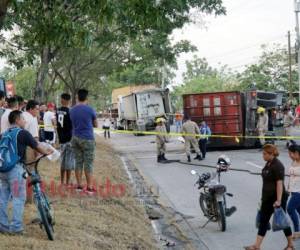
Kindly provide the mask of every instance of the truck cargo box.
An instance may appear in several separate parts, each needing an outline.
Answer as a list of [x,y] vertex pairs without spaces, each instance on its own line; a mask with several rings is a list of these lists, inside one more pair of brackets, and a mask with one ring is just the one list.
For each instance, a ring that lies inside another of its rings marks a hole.
[[166,125],[168,132],[171,123],[169,117],[171,111],[171,107],[169,95],[169,90],[161,89],[152,89],[150,90],[146,90],[130,94],[119,99],[118,107],[119,113],[118,126],[127,130],[135,130],[142,131],[151,130],[155,129],[155,119],[159,117],[164,117],[168,121]]
[[[217,92],[215,93],[208,93],[188,94],[183,96],[184,109],[184,113],[190,117],[194,121],[199,125],[202,120],[206,121],[211,130],[214,135],[237,136],[244,134],[243,103],[243,94],[240,92]],[[210,146],[236,146],[240,145],[241,141],[239,141],[234,138],[210,138]]]
[[121,119],[132,120],[136,120],[136,111],[135,100],[135,96],[136,95],[133,94],[123,97],[122,98],[119,105],[120,107],[120,115]]
[[151,91],[141,92],[136,94],[137,102],[138,119],[142,119],[150,117],[153,118],[160,116],[162,116],[166,114],[165,107],[164,102],[163,104],[162,92],[157,90],[149,90]]

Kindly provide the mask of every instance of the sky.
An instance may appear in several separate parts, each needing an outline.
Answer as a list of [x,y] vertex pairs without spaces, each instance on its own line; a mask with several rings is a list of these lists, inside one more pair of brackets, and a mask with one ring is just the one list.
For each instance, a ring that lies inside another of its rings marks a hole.
[[[256,62],[261,52],[261,44],[267,44],[280,43],[287,46],[287,32],[291,30],[291,44],[295,45],[295,23],[294,0],[224,0],[224,5],[227,9],[227,14],[224,16],[209,16],[204,18],[205,26],[198,24],[187,25],[182,30],[176,30],[173,34],[174,41],[178,41],[182,39],[188,40],[199,49],[195,54],[200,57],[205,57],[212,66],[218,67],[219,63],[226,64],[234,70],[240,71],[243,70],[244,66],[250,63]],[[182,80],[182,74],[185,70],[185,61],[191,59],[193,54],[182,54],[178,59],[178,67],[175,82],[180,84]]]

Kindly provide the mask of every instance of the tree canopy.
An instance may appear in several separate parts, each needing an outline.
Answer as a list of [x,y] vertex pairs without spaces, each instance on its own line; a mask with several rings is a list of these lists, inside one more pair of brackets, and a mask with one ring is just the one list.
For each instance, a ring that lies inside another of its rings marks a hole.
[[[182,0],[174,1],[140,0],[121,1],[117,0],[98,0],[94,1],[84,0],[64,1],[60,0],[46,1],[37,1],[33,0],[21,1],[13,0],[8,9],[3,27],[12,33],[11,39],[7,39],[2,36],[1,42],[6,45],[2,50],[2,56],[6,56],[10,62],[18,68],[28,65],[34,65],[37,69],[36,87],[35,96],[39,99],[44,99],[44,87],[50,63],[55,60],[71,48],[82,50],[86,49],[89,54],[89,49],[97,47],[101,50],[106,49],[107,44],[103,40],[116,41],[120,50],[125,50],[136,43],[142,43],[155,58],[174,63],[176,52],[189,44],[183,43],[174,46],[170,46],[169,36],[174,29],[181,28],[185,24],[192,21],[189,14],[192,9],[196,9],[200,12],[218,15],[226,13],[221,0],[206,1],[202,0]],[[134,54],[132,49],[127,60],[132,61],[139,59],[138,55]]]

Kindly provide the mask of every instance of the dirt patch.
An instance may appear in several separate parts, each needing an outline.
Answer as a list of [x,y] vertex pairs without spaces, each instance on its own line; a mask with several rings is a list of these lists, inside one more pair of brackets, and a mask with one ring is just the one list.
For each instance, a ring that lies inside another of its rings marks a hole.
[[[98,191],[97,196],[91,197],[84,195],[80,195],[72,189],[64,188],[59,186],[59,163],[50,163],[45,160],[40,165],[40,172],[45,184],[47,192],[53,202],[56,222],[55,228],[55,242],[48,241],[46,234],[37,224],[31,224],[32,220],[37,217],[37,212],[34,204],[27,204],[25,208],[24,221],[26,226],[24,235],[20,236],[14,236],[0,235],[0,249],[53,249],[57,250],[62,249],[145,249],[157,249],[156,241],[154,238],[150,222],[148,219],[143,205],[138,203],[133,196],[133,192],[121,162],[111,147],[100,140],[97,141],[96,157],[94,170],[95,182]],[[75,179],[72,175],[72,182],[75,183]]]

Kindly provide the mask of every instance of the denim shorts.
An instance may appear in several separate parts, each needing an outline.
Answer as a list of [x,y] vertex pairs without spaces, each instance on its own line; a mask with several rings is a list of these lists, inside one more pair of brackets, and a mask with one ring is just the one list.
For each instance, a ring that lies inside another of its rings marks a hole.
[[94,172],[93,171],[93,165],[95,154],[95,141],[93,140],[88,140],[73,136],[71,143],[72,144],[73,152],[75,155],[75,170],[84,170],[90,173]]
[[75,168],[75,157],[72,146],[70,142],[62,144],[61,145],[61,169],[64,170],[74,170]]

